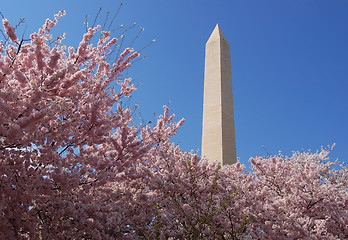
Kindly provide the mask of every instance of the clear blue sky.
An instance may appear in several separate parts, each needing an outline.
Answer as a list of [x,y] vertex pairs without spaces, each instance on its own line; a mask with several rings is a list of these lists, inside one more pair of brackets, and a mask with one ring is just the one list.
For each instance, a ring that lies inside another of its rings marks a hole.
[[[266,155],[263,145],[271,154],[277,154],[279,150],[288,155],[294,150],[316,150],[323,146],[337,144],[330,157],[347,162],[348,156],[348,0],[218,0],[214,1],[196,0],[127,0],[124,4],[114,26],[122,24],[131,25],[134,21],[139,24],[134,30],[126,35],[129,39],[135,36],[140,26],[146,28],[133,47],[140,49],[155,37],[156,42],[142,52],[148,58],[135,64],[129,75],[141,84],[132,101],[139,104],[142,116],[148,120],[153,120],[153,114],[159,115],[162,111],[162,106],[168,103],[177,120],[183,117],[187,120],[175,140],[184,150],[199,149],[201,144],[204,64],[204,45],[217,22],[220,26],[231,47],[232,71],[237,149],[237,154],[246,165],[250,156]],[[92,20],[101,5],[104,11],[115,12],[119,6],[120,0],[97,1],[93,0],[29,1],[20,0],[1,2],[0,10],[13,24],[21,17],[26,17],[27,34],[41,26],[46,18],[63,9],[67,11],[67,15],[61,20],[56,32],[67,32],[66,44],[76,46],[84,31],[83,23],[85,14],[89,14]]]

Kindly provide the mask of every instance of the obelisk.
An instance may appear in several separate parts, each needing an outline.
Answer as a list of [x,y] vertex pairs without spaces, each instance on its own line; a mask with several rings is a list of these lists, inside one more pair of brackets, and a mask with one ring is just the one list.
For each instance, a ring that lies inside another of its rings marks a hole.
[[232,87],[231,66],[230,53],[230,47],[221,30],[218,24],[217,24],[206,44],[205,61],[204,90],[203,119],[202,142],[202,156],[204,156],[211,162],[217,161],[222,164],[232,164],[236,162],[236,147],[234,121]]

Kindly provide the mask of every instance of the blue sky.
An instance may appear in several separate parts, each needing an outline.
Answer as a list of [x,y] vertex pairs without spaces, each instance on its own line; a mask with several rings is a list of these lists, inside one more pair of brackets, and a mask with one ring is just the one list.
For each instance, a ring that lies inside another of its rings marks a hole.
[[[290,156],[292,150],[316,150],[323,146],[337,144],[332,153],[331,158],[347,162],[348,156],[348,0],[218,0],[214,1],[196,0],[126,0],[113,26],[123,25],[128,26],[137,21],[137,26],[126,34],[126,39],[131,39],[137,34],[139,27],[145,27],[144,31],[134,45],[134,49],[140,49],[153,39],[157,41],[142,52],[147,58],[136,63],[128,74],[140,85],[132,100],[132,104],[139,104],[142,117],[152,122],[155,115],[162,114],[162,105],[168,105],[178,120],[183,117],[187,120],[175,140],[186,151],[199,149],[201,144],[204,67],[204,46],[217,22],[230,43],[237,147],[237,154],[243,164],[247,164],[249,158],[256,155],[277,154],[279,150]],[[42,25],[45,19],[64,9],[68,12],[56,29],[57,33],[67,32],[67,38],[64,43],[76,47],[84,31],[83,23],[85,14],[89,15],[92,22],[99,8],[104,7],[100,16],[103,20],[108,9],[113,15],[120,4],[119,0],[30,1],[18,0],[1,3],[0,10],[12,23],[16,23],[20,17],[26,17],[27,35]]]

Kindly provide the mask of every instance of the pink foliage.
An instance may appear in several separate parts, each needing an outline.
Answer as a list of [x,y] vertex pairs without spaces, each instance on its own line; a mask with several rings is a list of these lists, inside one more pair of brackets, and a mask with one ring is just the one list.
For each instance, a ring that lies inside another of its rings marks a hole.
[[332,167],[337,163],[328,161],[327,155],[330,151],[322,149],[320,153],[294,153],[291,158],[284,158],[281,156],[272,157],[268,159],[259,158],[251,159],[255,176],[248,191],[253,193],[255,204],[249,208],[249,214],[253,220],[252,226],[257,226],[263,233],[255,231],[252,235],[256,237],[265,236],[282,236],[289,239],[345,239],[348,235],[348,199],[347,186],[348,188],[347,168],[341,165],[341,170],[336,170]]
[[280,156],[250,159],[254,172],[246,172],[243,164],[237,163],[231,166],[222,166],[209,163],[195,154],[184,152],[170,141],[184,121],[173,122],[174,115],[169,115],[169,109],[164,106],[164,112],[153,127],[136,125],[132,120],[133,111],[120,105],[122,98],[129,97],[135,89],[129,79],[122,79],[121,74],[139,54],[127,48],[112,65],[106,61],[107,52],[118,41],[109,37],[110,33],[103,31],[95,48],[90,42],[100,27],[89,29],[76,49],[62,45],[61,38],[52,47],[48,43],[50,29],[55,26],[64,12],[60,12],[53,21],[47,20],[42,29],[31,35],[31,42],[18,46],[14,32],[8,21],[3,20],[5,31],[13,43],[1,47],[0,76],[0,239],[343,239],[348,237],[347,225],[348,219],[347,169],[334,170],[333,163],[327,160],[328,150],[323,150],[319,153],[295,153],[290,159]]
[[5,32],[8,36],[11,41],[13,42],[17,42],[17,36],[16,36],[14,27],[10,25],[10,23],[5,17],[3,20],[3,25]]

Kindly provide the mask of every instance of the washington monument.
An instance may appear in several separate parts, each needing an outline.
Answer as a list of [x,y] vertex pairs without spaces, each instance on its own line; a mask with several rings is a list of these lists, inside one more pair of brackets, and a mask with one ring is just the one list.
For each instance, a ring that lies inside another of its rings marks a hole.
[[203,119],[202,142],[202,156],[206,156],[211,161],[216,161],[216,160],[222,164],[232,164],[236,162],[236,147],[233,106],[232,85],[231,71],[230,50],[229,45],[222,32],[218,24],[216,26],[206,44],[205,59],[204,90]]

